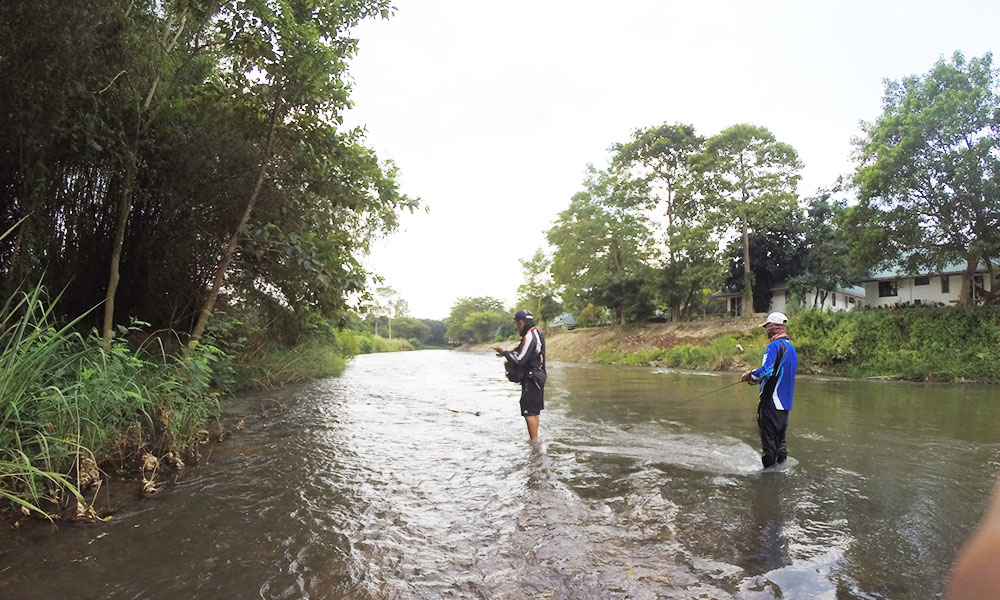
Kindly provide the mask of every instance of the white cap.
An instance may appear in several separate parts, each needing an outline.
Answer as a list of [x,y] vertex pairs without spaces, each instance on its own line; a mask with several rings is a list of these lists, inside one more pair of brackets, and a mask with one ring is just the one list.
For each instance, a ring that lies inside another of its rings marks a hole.
[[786,324],[788,320],[785,314],[778,312],[771,312],[768,316],[765,322],[761,326],[765,326],[768,324],[775,324],[782,325]]

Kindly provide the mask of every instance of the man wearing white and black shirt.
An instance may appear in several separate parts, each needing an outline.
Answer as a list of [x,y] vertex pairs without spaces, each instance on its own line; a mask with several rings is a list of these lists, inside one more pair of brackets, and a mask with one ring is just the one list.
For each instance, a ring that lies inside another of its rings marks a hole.
[[519,374],[522,391],[520,401],[521,414],[525,419],[531,441],[537,439],[538,433],[540,411],[544,408],[544,386],[546,378],[545,367],[545,339],[534,323],[531,311],[519,310],[514,316],[515,325],[523,339],[514,351],[505,351],[500,345],[494,348],[498,356],[504,356],[508,364],[508,370],[513,370]]

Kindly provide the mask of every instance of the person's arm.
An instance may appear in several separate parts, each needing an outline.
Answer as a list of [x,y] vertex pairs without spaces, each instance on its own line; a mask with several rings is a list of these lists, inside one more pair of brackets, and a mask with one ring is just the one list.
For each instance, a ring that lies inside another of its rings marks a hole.
[[994,490],[990,505],[978,527],[966,541],[954,564],[945,595],[945,600],[973,600],[997,598],[1000,587],[1000,524],[1000,478]]
[[778,344],[770,343],[766,348],[761,367],[744,373],[741,380],[746,382],[751,385],[759,383],[769,377],[773,371],[775,365],[777,353],[777,348]]
[[522,341],[518,348],[513,351],[504,353],[508,361],[512,362],[518,367],[522,367],[529,362],[533,355],[538,352],[539,344],[538,336],[535,331],[529,330],[522,339]]

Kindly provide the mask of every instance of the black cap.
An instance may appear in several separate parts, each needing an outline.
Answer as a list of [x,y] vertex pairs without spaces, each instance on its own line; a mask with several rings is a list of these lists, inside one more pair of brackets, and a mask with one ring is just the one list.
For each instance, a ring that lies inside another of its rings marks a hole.
[[534,318],[531,312],[525,309],[522,309],[517,311],[513,317],[515,321],[520,320],[526,321]]

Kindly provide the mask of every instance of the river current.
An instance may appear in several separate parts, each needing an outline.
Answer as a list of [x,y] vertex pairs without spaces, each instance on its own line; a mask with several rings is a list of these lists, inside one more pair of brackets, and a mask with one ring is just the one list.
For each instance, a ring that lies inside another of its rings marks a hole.
[[205,445],[202,464],[187,470],[174,487],[148,500],[125,503],[107,524],[28,527],[0,534],[0,598],[271,599],[603,598],[896,599],[940,597],[953,556],[983,511],[1000,463],[1000,404],[994,387],[838,380],[799,376],[788,436],[790,460],[782,470],[761,472],[755,423],[756,388],[740,385],[708,394],[733,381],[738,375],[551,363],[538,443],[530,442],[517,406],[518,387],[505,380],[500,360],[490,354],[422,351],[356,357],[342,377],[235,399],[230,407],[256,417],[223,443]]

